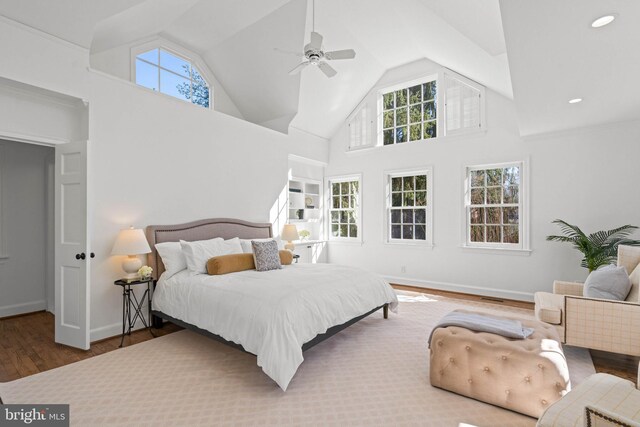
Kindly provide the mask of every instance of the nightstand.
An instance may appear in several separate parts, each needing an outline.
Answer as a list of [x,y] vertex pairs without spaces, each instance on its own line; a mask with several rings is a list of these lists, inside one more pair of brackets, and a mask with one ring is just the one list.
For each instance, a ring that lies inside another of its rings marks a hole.
[[[154,338],[155,336],[150,328],[151,310],[151,285],[155,282],[152,278],[129,281],[125,280],[118,280],[113,283],[123,288],[122,323],[122,333],[120,347],[123,347],[124,335],[131,335],[131,331],[139,318]],[[139,301],[131,287],[146,284],[146,289]],[[149,325],[143,316],[143,305],[145,301],[147,302]],[[132,316],[132,309],[133,311],[133,319]]]

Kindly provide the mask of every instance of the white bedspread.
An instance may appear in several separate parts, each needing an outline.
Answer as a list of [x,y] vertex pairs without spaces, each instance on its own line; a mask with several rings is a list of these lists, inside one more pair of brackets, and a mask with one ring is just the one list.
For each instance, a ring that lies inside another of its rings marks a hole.
[[303,359],[302,345],[333,326],[338,325],[389,302],[392,312],[397,310],[397,297],[390,285],[378,275],[359,268],[330,264],[294,264],[278,270],[259,272],[253,270],[215,276],[191,273],[185,270],[166,280],[161,277],[153,295],[153,308],[175,318],[197,326],[243,346],[248,351],[257,355],[257,365],[285,391]]

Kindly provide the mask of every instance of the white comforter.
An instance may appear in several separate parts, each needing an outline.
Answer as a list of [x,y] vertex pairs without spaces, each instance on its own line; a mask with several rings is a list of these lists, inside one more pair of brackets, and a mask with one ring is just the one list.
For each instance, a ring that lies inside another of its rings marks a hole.
[[358,268],[329,264],[294,264],[275,271],[259,272],[253,270],[215,276],[191,273],[185,270],[168,279],[160,278],[153,296],[153,308],[173,317],[207,330],[228,340],[240,344],[248,351],[257,355],[257,365],[285,391],[303,359],[302,345],[333,326],[341,324],[386,303],[390,303],[390,309],[395,312],[397,307],[397,297],[390,285],[378,275]]

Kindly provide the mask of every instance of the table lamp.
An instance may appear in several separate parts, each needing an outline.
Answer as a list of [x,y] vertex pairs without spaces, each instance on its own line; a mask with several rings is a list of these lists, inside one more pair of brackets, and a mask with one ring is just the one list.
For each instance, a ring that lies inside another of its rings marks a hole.
[[125,255],[128,257],[123,260],[122,269],[128,274],[123,278],[129,280],[138,278],[138,271],[142,265],[141,261],[136,255],[150,253],[151,249],[142,230],[131,227],[119,232],[111,253],[113,255]]
[[291,242],[294,240],[299,240],[299,235],[295,224],[285,224],[282,231],[281,238],[287,242],[284,247],[289,250],[293,252],[295,245]]

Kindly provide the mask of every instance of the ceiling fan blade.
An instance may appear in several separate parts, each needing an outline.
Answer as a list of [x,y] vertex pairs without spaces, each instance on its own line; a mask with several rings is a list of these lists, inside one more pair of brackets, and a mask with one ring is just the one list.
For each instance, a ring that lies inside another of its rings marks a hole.
[[306,61],[299,64],[291,70],[289,71],[289,75],[294,75],[300,73],[301,70],[310,64],[310,62],[308,61]]
[[324,55],[326,59],[330,60],[334,60],[351,59],[355,58],[356,52],[352,49],[347,49],[343,50],[340,50],[328,52],[327,51]]
[[274,48],[274,51],[285,54],[293,55],[298,57],[302,57],[304,56],[303,53],[295,52],[278,48],[276,48],[278,47]]
[[309,47],[314,50],[321,50],[322,45],[323,37],[322,35],[316,32],[311,32]]
[[320,62],[319,61],[318,66],[320,69],[326,76],[330,78],[336,75],[337,71],[327,63],[325,62]]

